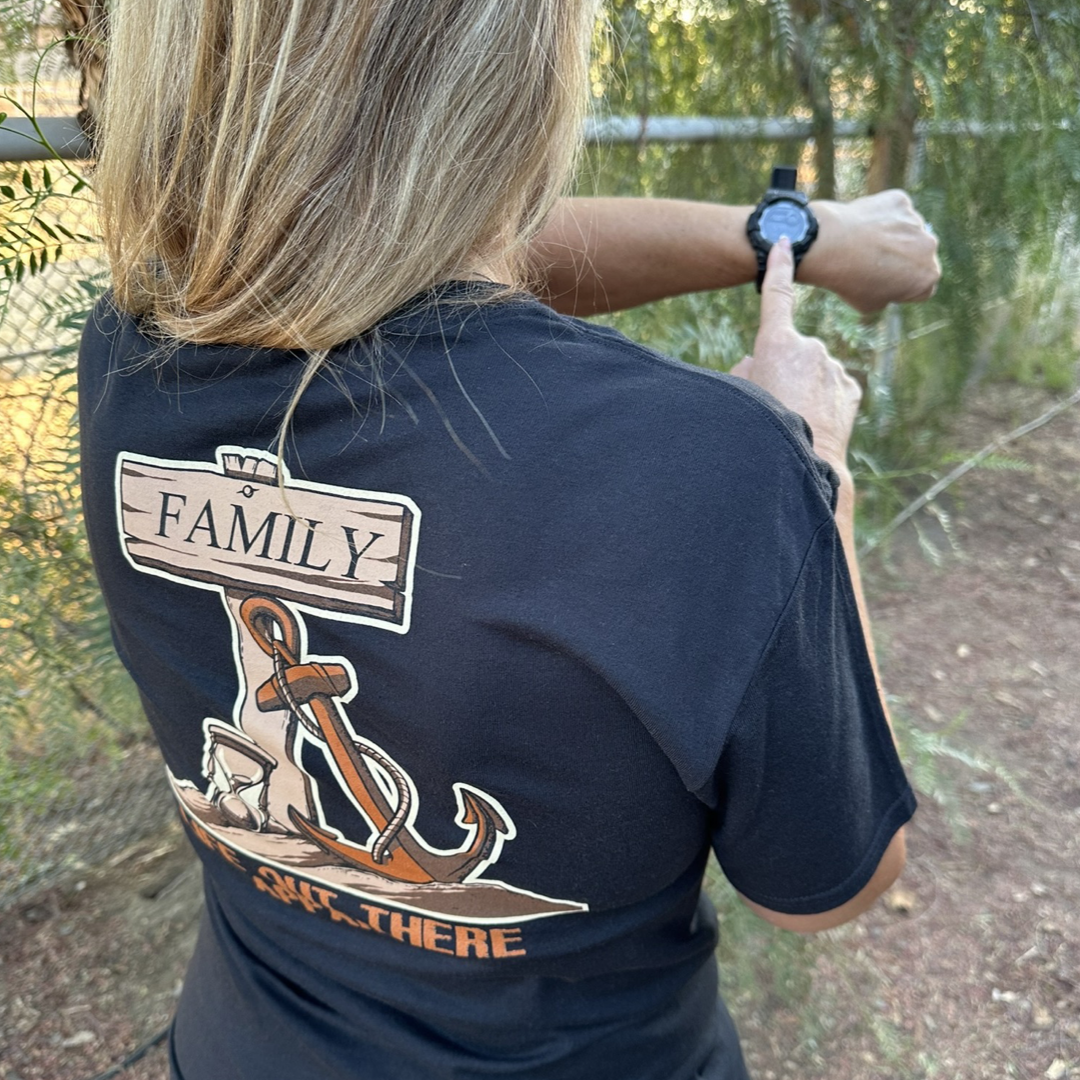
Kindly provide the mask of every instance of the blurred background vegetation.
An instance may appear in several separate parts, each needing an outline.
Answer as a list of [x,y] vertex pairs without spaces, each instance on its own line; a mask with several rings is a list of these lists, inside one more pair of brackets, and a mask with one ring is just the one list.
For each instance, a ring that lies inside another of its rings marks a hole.
[[[822,336],[868,387],[854,445],[854,465],[862,496],[860,528],[870,543],[887,520],[957,461],[947,433],[973,388],[989,380],[1015,380],[1058,393],[1074,388],[1080,314],[1080,6],[1073,0],[608,0],[592,83],[598,116],[798,117],[810,122],[814,137],[796,141],[737,140],[589,146],[578,192],[755,203],[775,163],[799,164],[801,185],[814,196],[847,198],[893,186],[906,187],[939,236],[944,277],[935,300],[865,320],[829,295],[800,290],[800,329]],[[106,281],[95,252],[92,198],[82,167],[0,164],[0,634],[0,907],[39,881],[96,860],[162,820],[164,791],[132,691],[118,668],[81,532],[72,362],[78,327]],[[724,370],[748,351],[756,327],[757,295],[749,288],[672,299],[613,317],[625,333],[689,362]],[[75,115],[79,80],[66,65],[58,13],[40,0],[0,0],[0,71],[9,115]],[[743,914],[715,881],[724,917],[738,924],[739,956],[728,956],[732,990],[766,986],[783,995],[804,984],[806,942],[777,934]],[[933,530],[913,518],[929,557],[940,558],[942,512]],[[100,777],[125,776],[123,815]],[[910,745],[928,761],[948,747],[930,745],[916,733]],[[134,775],[145,776],[145,809],[132,813]],[[1020,464],[998,454],[983,464],[1005,468]],[[842,138],[836,127],[851,122],[862,135]]]
[[[890,187],[906,187],[939,237],[944,276],[935,300],[865,320],[828,294],[803,291],[799,329],[820,335],[863,379],[868,389],[853,451],[862,493],[862,528],[870,533],[904,504],[914,485],[928,486],[950,454],[940,437],[971,387],[987,379],[1012,378],[1061,392],[1074,383],[1080,291],[1077,286],[1077,211],[1080,204],[1080,5],[1055,0],[616,0],[595,78],[599,107],[615,115],[797,116],[810,120],[817,137],[801,142],[738,141],[593,147],[581,180],[584,191],[753,203],[759,198],[774,163],[794,163],[812,196],[849,198]],[[753,289],[669,300],[619,316],[620,329],[693,363],[726,369],[751,348],[757,310]],[[867,138],[839,138],[834,129],[844,121],[854,121]]]

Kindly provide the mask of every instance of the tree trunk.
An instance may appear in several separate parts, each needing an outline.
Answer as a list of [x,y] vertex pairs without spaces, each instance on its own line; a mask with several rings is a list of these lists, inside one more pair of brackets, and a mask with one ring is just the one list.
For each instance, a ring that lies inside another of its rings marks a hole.
[[818,66],[804,39],[801,35],[797,38],[793,53],[795,71],[801,88],[811,108],[817,179],[814,197],[822,199],[834,199],[836,195],[835,154],[835,120],[832,101],[829,74]]
[[873,127],[873,142],[866,188],[868,193],[904,186],[908,163],[914,140],[914,132],[918,111],[914,62],[922,23],[930,16],[933,5],[932,0],[892,0],[888,10],[887,36],[894,50],[895,65],[883,64],[878,76],[880,110],[878,119]]
[[790,7],[795,33],[790,47],[794,70],[799,86],[811,110],[812,136],[814,140],[816,179],[815,198],[834,199],[836,195],[835,148],[835,121],[831,90],[830,73],[819,57],[812,43],[823,38],[828,29],[829,17],[824,7],[793,2]]
[[913,144],[918,108],[911,61],[906,57],[900,66],[900,77],[897,84],[887,88],[888,104],[873,128],[873,139],[870,165],[866,180],[866,191],[870,194],[890,188],[903,187]]

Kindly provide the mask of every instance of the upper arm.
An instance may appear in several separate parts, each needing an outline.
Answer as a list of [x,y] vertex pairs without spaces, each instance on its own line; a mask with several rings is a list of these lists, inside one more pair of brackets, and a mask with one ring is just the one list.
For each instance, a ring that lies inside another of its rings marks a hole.
[[833,928],[855,919],[866,911],[895,881],[903,870],[906,854],[904,829],[902,827],[893,837],[869,882],[849,900],[833,908],[814,914],[789,914],[772,910],[759,904],[738,893],[740,899],[758,916],[778,928],[801,933],[811,933]]
[[725,875],[757,914],[783,928],[808,931],[835,926],[863,912],[895,879],[905,862],[902,828],[916,806],[884,715],[836,528],[830,521],[818,530],[782,616],[747,688],[715,772],[713,798],[717,810],[712,842]]

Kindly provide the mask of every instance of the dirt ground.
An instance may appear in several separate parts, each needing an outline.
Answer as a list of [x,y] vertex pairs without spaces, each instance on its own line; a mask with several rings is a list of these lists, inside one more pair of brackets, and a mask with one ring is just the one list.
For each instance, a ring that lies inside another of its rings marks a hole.
[[[879,652],[895,712],[909,732],[908,758],[943,802],[925,791],[908,839],[909,865],[900,884],[859,923],[820,936],[802,956],[808,970],[803,989],[788,998],[750,993],[731,999],[755,1080],[855,1080],[868,1077],[974,1080],[1080,1077],[1080,602],[1080,411],[1077,406],[1007,450],[1031,465],[1029,472],[975,471],[947,499],[963,554],[935,570],[906,535],[892,546],[889,566],[875,556],[866,563]],[[0,1080],[86,1080],[113,1065],[168,1021],[193,939],[201,888],[195,866],[176,827],[122,853],[72,887],[44,892],[0,916]],[[1049,399],[1031,390],[997,387],[983,393],[960,427],[958,444],[972,450],[1045,410]],[[164,1080],[168,1072],[160,1046],[123,1074],[124,1080]],[[933,752],[950,748],[972,759],[966,763]]]
[[[896,545],[891,573],[878,559],[868,559],[870,601],[885,684],[897,700],[893,711],[910,725],[996,767],[991,773],[945,759],[940,768],[944,808],[923,792],[908,838],[909,863],[898,887],[858,923],[830,933],[816,962],[810,998],[816,1008],[813,1022],[798,1008],[739,1017],[755,1078],[780,1078],[937,1077],[961,1080],[1080,1078],[1080,407],[1075,407],[1003,451],[1030,464],[1030,472],[978,471],[968,474],[948,501],[963,556],[936,571],[907,538]],[[1030,390],[996,387],[982,395],[958,430],[958,445],[972,451],[1044,412],[1050,401]]]

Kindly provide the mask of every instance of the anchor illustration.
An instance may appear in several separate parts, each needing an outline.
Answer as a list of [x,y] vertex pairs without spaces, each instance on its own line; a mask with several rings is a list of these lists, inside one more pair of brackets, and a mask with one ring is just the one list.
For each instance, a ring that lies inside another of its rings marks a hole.
[[[357,627],[356,638],[384,631],[409,634],[421,509],[408,495],[340,486],[293,476],[269,451],[227,444],[216,448],[214,461],[162,459],[125,451],[117,457],[116,504],[123,554],[134,571],[218,594],[227,620],[235,678],[222,683],[223,663],[213,668],[217,695],[236,687],[229,721],[221,707],[202,715],[203,755],[198,773],[168,771],[172,788],[198,840],[243,868],[240,856],[261,863],[260,871],[317,883],[330,897],[349,896],[395,905],[452,922],[464,919],[507,924],[589,909],[584,902],[550,896],[484,876],[518,833],[510,813],[495,796],[461,780],[452,785],[464,838],[456,848],[435,848],[418,833],[418,780],[369,737],[348,713],[360,680],[347,654],[318,655],[309,643],[309,617]],[[308,771],[317,754],[328,768]]]
[[[303,661],[300,656],[301,633],[296,615],[272,596],[249,595],[239,606],[240,621],[253,642],[273,661],[273,674],[258,687],[255,694],[258,709],[264,713],[285,712],[328,751],[349,794],[370,822],[375,834],[370,846],[361,846],[334,835],[291,804],[286,811],[293,827],[324,851],[351,865],[397,881],[416,883],[460,883],[491,856],[498,838],[511,832],[501,813],[482,793],[458,785],[462,811],[458,822],[473,833],[470,841],[458,852],[433,852],[414,831],[408,820],[414,799],[410,781],[397,762],[366,741],[352,736],[338,701],[352,689],[350,674],[343,665]],[[375,764],[390,779],[396,792],[396,805],[392,805],[371,765]]]

